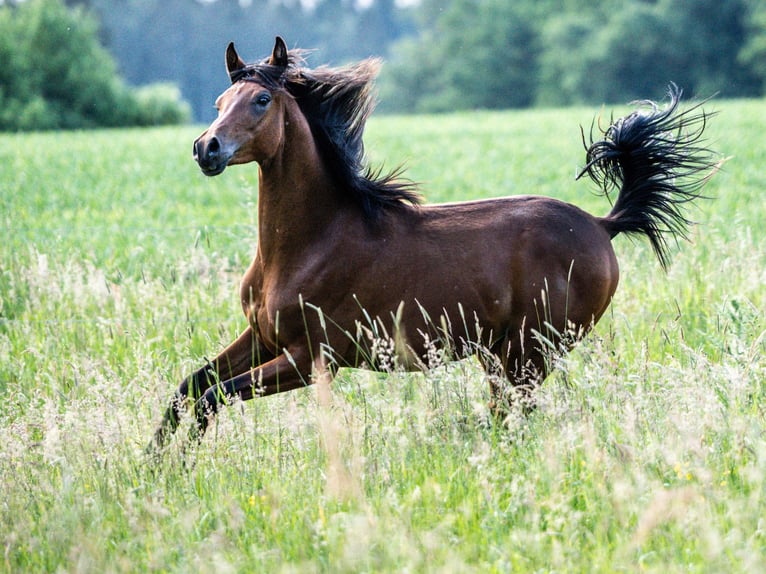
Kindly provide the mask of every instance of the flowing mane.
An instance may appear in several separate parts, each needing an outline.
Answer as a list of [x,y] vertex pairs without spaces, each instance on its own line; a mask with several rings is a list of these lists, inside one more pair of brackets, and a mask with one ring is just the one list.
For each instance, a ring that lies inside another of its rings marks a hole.
[[402,170],[398,169],[385,173],[366,164],[363,140],[364,127],[376,104],[372,84],[380,68],[381,60],[372,58],[344,67],[321,67],[314,69],[305,68],[304,50],[289,50],[288,55],[288,66],[284,68],[270,64],[268,60],[247,66],[231,75],[232,82],[255,80],[274,88],[283,89],[294,97],[308,122],[321,153],[336,180],[360,206],[369,219],[376,220],[381,212],[387,209],[399,209],[420,204],[421,198],[414,183],[400,179]]

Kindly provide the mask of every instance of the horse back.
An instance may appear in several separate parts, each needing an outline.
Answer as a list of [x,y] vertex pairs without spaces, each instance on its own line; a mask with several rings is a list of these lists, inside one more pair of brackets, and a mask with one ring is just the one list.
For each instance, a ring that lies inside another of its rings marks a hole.
[[244,279],[257,280],[259,285],[249,286],[243,281],[243,294],[259,293],[259,329],[269,341],[269,332],[278,329],[273,320],[279,315],[281,337],[326,342],[351,365],[358,345],[349,334],[358,334],[360,326],[390,334],[398,333],[418,354],[425,334],[475,341],[488,346],[508,332],[536,328],[546,321],[562,331],[571,323],[586,327],[600,318],[616,288],[618,271],[609,236],[595,217],[572,205],[554,199],[532,196],[518,196],[488,200],[425,206],[393,213],[374,230],[350,216],[340,216],[319,245],[307,245],[302,259],[280,269],[264,268],[257,259]]

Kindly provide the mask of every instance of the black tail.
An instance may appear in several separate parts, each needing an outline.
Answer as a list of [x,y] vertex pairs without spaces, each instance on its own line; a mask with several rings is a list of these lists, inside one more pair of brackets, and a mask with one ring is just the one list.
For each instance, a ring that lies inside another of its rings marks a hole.
[[619,233],[646,234],[663,268],[667,268],[669,261],[667,235],[686,238],[686,231],[691,222],[684,214],[683,205],[701,197],[700,190],[720,163],[709,149],[704,146],[702,135],[710,115],[701,110],[702,102],[684,111],[678,110],[682,92],[674,83],[669,86],[670,103],[662,110],[652,101],[640,101],[641,108],[626,117],[614,121],[606,130],[601,141],[585,143],[587,164],[577,178],[587,173],[604,191],[607,196],[615,188],[620,188],[611,212],[601,220],[613,238]]

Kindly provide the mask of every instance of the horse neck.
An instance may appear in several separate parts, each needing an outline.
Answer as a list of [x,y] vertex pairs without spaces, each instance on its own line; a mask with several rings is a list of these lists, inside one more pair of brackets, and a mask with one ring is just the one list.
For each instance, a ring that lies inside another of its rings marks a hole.
[[305,255],[307,245],[321,238],[324,231],[341,210],[341,197],[323,161],[306,119],[294,101],[290,100],[286,105],[283,126],[282,143],[276,156],[260,166],[258,215],[259,223],[259,249],[265,263],[276,262],[283,264],[289,259]]

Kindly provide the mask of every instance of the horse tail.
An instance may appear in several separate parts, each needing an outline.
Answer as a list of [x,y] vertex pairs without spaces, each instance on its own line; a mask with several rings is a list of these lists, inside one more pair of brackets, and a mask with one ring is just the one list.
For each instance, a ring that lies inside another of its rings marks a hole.
[[611,211],[599,220],[613,238],[620,233],[646,235],[663,268],[668,268],[669,258],[667,236],[687,238],[687,229],[692,223],[683,212],[686,204],[702,196],[700,190],[721,164],[704,144],[703,133],[710,115],[701,109],[705,101],[685,110],[679,109],[682,92],[674,83],[669,85],[670,102],[663,110],[649,100],[637,102],[641,107],[630,115],[612,122],[604,132],[602,140],[586,144],[583,131],[583,142],[587,152],[587,164],[578,177],[586,174],[601,187],[607,198],[613,189],[619,189]]

